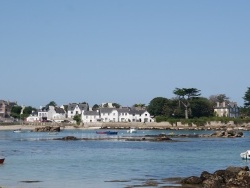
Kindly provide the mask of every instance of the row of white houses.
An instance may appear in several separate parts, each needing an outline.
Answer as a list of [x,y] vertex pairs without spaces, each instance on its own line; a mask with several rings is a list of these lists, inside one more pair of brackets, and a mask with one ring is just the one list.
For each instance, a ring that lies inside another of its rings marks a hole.
[[83,111],[82,114],[82,122],[86,123],[102,121],[100,122],[152,122],[154,121],[150,116],[149,112],[145,110],[137,110],[129,108],[123,108],[119,109],[115,108],[100,108],[100,110],[96,111]]
[[32,113],[27,119],[28,123],[29,122],[48,121],[49,120],[53,121],[60,122],[64,120],[72,120],[75,115],[81,115],[81,119],[83,123],[100,122],[153,122],[153,120],[150,115],[148,111],[144,110],[138,110],[126,107],[127,108],[100,108],[99,110],[95,111],[89,111],[88,105],[84,103],[79,104],[73,103],[74,104],[70,104],[69,103],[67,112],[65,111],[63,106],[59,107],[49,106],[49,108],[45,109],[46,108],[41,109],[36,113]]

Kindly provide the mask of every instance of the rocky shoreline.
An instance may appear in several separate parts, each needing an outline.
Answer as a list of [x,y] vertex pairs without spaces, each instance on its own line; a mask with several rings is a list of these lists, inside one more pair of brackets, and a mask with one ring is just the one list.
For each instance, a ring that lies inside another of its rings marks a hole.
[[193,176],[185,178],[180,182],[183,186],[187,185],[192,187],[213,188],[224,188],[222,187],[231,188],[239,187],[242,188],[248,188],[250,185],[250,173],[249,168],[248,166],[240,167],[235,167],[231,166],[225,169],[219,170],[218,170],[213,173],[210,173],[206,171],[203,171],[199,177],[197,176]]

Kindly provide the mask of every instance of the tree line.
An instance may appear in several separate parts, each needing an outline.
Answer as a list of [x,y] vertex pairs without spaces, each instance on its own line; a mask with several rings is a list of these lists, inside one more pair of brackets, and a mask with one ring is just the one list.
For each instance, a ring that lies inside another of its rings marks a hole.
[[[150,114],[155,117],[159,116],[167,118],[182,119],[184,118],[187,119],[206,117],[213,117],[217,115],[213,113],[217,102],[221,103],[225,102],[226,104],[230,102],[229,98],[224,94],[211,95],[209,98],[202,97],[199,89],[195,88],[176,88],[172,93],[175,94],[175,98],[170,99],[163,97],[157,97],[151,100],[147,108]],[[245,93],[243,97],[244,101],[244,107],[239,107],[240,113],[240,117],[245,118],[250,116],[250,86]]]
[[[229,98],[224,94],[220,94],[212,95],[208,98],[202,97],[200,89],[194,88],[176,88],[172,91],[175,97],[170,99],[163,97],[155,97],[150,101],[148,106],[139,103],[133,105],[134,108],[141,109],[147,109],[150,114],[155,117],[163,117],[166,119],[170,118],[177,119],[190,119],[204,117],[213,117],[217,115],[213,113],[217,102],[221,103],[223,102],[228,103],[230,102]],[[36,108],[30,106],[24,107],[16,105],[12,107],[11,112],[11,116],[18,119],[24,119],[30,115],[32,111],[36,111]],[[244,107],[239,107],[240,113],[240,118],[245,118],[250,117],[250,87],[248,87],[243,97],[244,101]],[[43,108],[47,108],[50,106],[57,106],[56,102],[51,101]],[[95,104],[92,108],[94,111],[99,109],[100,105]],[[117,103],[112,103],[113,107],[118,108],[122,106]],[[64,105],[65,110],[67,111],[67,105]],[[104,104],[104,108],[108,106],[108,104]]]

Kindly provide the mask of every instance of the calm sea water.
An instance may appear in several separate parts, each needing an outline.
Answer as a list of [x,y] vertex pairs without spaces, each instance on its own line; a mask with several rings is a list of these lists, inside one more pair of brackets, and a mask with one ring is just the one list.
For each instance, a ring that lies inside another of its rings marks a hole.
[[[159,182],[164,178],[177,177],[185,177],[193,175],[198,175],[205,170],[211,172],[231,166],[242,166],[249,165],[250,162],[242,160],[238,154],[250,148],[250,136],[249,132],[244,132],[244,138],[176,138],[177,142],[138,142],[111,140],[101,141],[60,141],[52,140],[52,138],[68,136],[75,136],[81,138],[96,138],[102,136],[95,133],[95,130],[65,130],[56,135],[50,135],[47,133],[36,133],[32,132],[16,133],[12,131],[0,131],[0,154],[6,157],[5,163],[0,166],[0,185],[9,188],[56,188],[69,187],[80,188],[84,187],[89,188],[104,187],[102,188],[125,187],[132,185],[140,185],[148,179],[153,179]],[[133,135],[157,134],[164,133],[168,134],[172,131],[140,131]],[[207,131],[175,131],[176,134],[207,134],[212,133]],[[128,135],[125,130],[119,130],[118,135],[113,137]]]

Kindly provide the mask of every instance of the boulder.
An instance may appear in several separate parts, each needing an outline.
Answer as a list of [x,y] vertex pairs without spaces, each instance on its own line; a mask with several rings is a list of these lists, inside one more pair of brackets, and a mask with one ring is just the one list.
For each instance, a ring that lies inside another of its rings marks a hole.
[[60,132],[60,127],[58,126],[54,127],[50,126],[45,126],[43,127],[39,127],[35,128],[34,132]]
[[56,138],[53,140],[64,140],[68,141],[69,140],[79,140],[79,139],[73,136],[65,136],[67,137],[60,138]]
[[229,166],[228,168],[216,171],[212,174],[206,171],[203,171],[199,177],[194,176],[188,177],[182,180],[181,182],[185,187],[185,184],[196,186],[198,185],[204,188],[219,188],[223,187],[230,188],[237,188],[235,187],[242,188],[248,188],[250,184],[250,173],[249,168],[248,166],[240,167]]
[[191,185],[197,184],[201,184],[202,183],[202,179],[199,177],[195,176],[191,176],[191,177],[186,178],[181,181],[181,183],[186,184],[193,184]]

